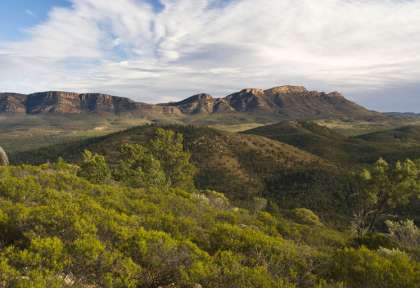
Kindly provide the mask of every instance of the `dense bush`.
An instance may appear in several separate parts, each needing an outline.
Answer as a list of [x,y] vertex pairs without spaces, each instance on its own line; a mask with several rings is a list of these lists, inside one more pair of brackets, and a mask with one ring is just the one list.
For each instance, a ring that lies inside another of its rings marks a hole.
[[322,224],[319,218],[314,212],[309,209],[303,208],[297,208],[292,210],[292,214],[296,222],[303,224],[314,225],[320,225]]
[[414,262],[404,253],[398,250],[392,250],[382,249],[377,252],[363,247],[359,249],[348,248],[337,252],[331,259],[331,265],[329,268],[329,276],[338,281],[342,281],[348,287],[382,288],[407,287],[417,287],[420,280],[420,268],[419,263]]
[[306,262],[317,257],[315,251],[305,245],[299,245],[283,239],[278,231],[267,227],[267,219],[254,216],[242,209],[236,209],[215,199],[224,199],[212,192],[207,192],[214,200],[208,200],[208,196],[198,197],[179,189],[169,188],[164,192],[158,189],[134,189],[114,184],[98,185],[78,177],[74,166],[61,163],[41,166],[3,167],[0,171],[0,276],[1,287],[61,287],[67,282],[78,286],[97,285],[101,287],[155,287],[173,283],[185,287],[191,287],[197,283],[209,287],[221,287],[219,283],[232,283],[238,287],[284,287],[288,282],[308,281]]
[[[211,190],[200,191],[194,187],[193,176],[196,168],[189,162],[190,154],[182,149],[182,137],[159,129],[154,139],[147,145],[125,144],[118,152],[119,162],[109,167],[106,157],[86,151],[80,166],[66,163],[61,159],[55,163],[32,166],[27,165],[0,167],[0,287],[192,287],[266,288],[275,287],[418,287],[420,268],[416,252],[417,228],[412,222],[388,222],[389,234],[366,234],[349,242],[350,234],[349,227],[342,227],[342,232],[322,223],[315,213],[305,207],[289,210],[261,197],[250,198],[253,202],[240,208],[233,205],[242,201],[230,201],[224,194]],[[401,243],[396,251],[394,244],[395,239]]]

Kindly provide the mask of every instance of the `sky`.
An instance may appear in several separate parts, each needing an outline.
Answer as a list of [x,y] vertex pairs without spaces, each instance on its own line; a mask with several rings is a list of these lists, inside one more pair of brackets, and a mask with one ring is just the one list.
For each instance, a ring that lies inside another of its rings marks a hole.
[[284,85],[302,85],[312,90],[341,92],[348,98],[372,109],[382,111],[420,112],[420,0],[167,0],[41,0],[1,0],[0,5],[0,90],[27,93],[38,91],[59,90],[78,92],[98,92],[133,98],[139,101],[155,103],[179,100],[198,93],[208,93],[220,98],[243,88],[268,88]]

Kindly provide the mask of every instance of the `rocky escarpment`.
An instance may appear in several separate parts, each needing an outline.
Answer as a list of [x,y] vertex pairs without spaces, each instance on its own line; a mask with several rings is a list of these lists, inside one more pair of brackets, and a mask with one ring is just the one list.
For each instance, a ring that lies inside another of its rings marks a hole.
[[334,117],[361,118],[377,117],[381,114],[369,110],[348,100],[338,92],[329,93],[313,91],[308,91],[305,87],[299,86],[280,86],[266,90],[253,88],[245,89],[222,98],[214,98],[207,94],[199,94],[186,99],[180,102],[165,104],[162,105],[177,107],[184,114],[193,114],[204,113],[208,114],[217,113],[228,113],[237,112],[258,114],[266,116],[270,115],[285,119],[330,118]]
[[378,117],[379,113],[370,111],[348,100],[337,92],[329,93],[310,91],[301,86],[279,86],[267,90],[259,89],[245,89],[222,98],[215,98],[208,94],[197,94],[182,101],[155,105],[137,102],[127,98],[95,93],[80,94],[76,93],[51,91],[31,94],[27,95],[11,93],[0,93],[0,113],[22,113],[33,114],[56,113],[64,114],[87,113],[105,113],[122,114],[126,113],[157,118],[163,115],[188,116],[200,114],[210,115],[215,114],[250,113],[263,116],[269,116],[273,118],[286,119],[331,118],[337,117],[360,118]]
[[96,93],[90,93],[82,94],[69,92],[53,91],[29,94],[29,95],[10,93],[0,93],[0,113],[15,114],[19,113],[34,114],[44,114],[48,113],[65,114],[96,113],[101,114],[105,113],[120,114],[126,113],[141,114],[147,115],[148,114],[166,113],[173,114],[181,113],[176,107],[165,107],[143,103],[136,102],[128,98],[114,96]]

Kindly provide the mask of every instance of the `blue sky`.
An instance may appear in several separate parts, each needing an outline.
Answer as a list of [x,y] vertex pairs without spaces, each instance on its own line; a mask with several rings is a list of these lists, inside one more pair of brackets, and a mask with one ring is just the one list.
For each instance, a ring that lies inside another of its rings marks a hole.
[[67,7],[72,4],[67,0],[14,0],[4,0],[0,2],[0,40],[2,41],[19,39],[25,36],[24,30],[38,24],[47,19],[48,13],[52,7],[57,6]]
[[30,92],[48,90],[67,90],[79,92],[101,92],[130,97],[142,101],[157,102],[178,100],[196,93],[206,92],[216,96],[224,96],[239,89],[251,87],[264,88],[288,84],[304,85],[310,90],[339,91],[349,98],[373,109],[384,111],[407,111],[420,112],[420,0],[322,0],[258,0],[113,0],[1,0],[0,8],[0,91]]

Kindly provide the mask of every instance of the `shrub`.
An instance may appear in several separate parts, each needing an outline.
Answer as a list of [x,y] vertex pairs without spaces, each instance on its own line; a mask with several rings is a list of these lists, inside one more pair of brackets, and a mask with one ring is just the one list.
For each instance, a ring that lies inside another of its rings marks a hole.
[[392,288],[396,287],[405,288],[413,288],[418,287],[418,282],[420,279],[420,267],[418,263],[411,261],[409,257],[405,254],[400,252],[385,253],[372,251],[365,247],[357,249],[349,248],[338,251],[331,259],[331,265],[328,269],[328,273],[331,278],[335,280],[344,282],[346,286],[351,287],[378,288]]
[[302,224],[309,225],[322,225],[322,224],[318,216],[312,211],[308,209],[304,208],[297,208],[292,210],[292,215],[295,221]]
[[369,233],[365,235],[357,237],[351,240],[350,245],[351,246],[355,248],[358,248],[364,246],[370,249],[375,250],[376,250],[382,247],[384,248],[388,248],[390,249],[395,248],[399,245],[391,239],[391,238],[386,235],[379,233]]

